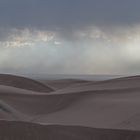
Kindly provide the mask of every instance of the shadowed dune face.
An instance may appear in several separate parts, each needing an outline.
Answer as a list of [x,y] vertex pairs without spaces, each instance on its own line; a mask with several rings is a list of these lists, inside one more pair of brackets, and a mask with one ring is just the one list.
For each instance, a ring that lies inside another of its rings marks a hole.
[[50,87],[39,82],[34,80],[23,77],[13,75],[1,74],[0,75],[0,85],[4,85],[20,88],[30,90],[42,92],[49,92],[53,91]]
[[84,127],[72,126],[57,126],[59,125],[45,126],[41,125],[33,124],[22,122],[12,122],[0,121],[0,133],[1,131],[0,138],[2,140],[20,140],[24,139],[29,140],[139,140],[140,138],[140,132],[138,131],[116,130],[102,129],[96,129]]

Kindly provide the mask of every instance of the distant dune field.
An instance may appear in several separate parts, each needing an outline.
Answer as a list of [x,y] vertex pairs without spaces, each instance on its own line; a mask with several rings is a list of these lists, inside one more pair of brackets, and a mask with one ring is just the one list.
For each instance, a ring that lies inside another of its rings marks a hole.
[[[51,81],[46,79],[43,83],[37,81],[22,77],[10,75],[2,75],[1,73],[0,78],[0,138],[5,137],[2,135],[2,131],[5,131],[5,135],[13,128],[15,128],[14,135],[15,140],[19,138],[18,131],[28,139],[28,133],[34,134],[31,136],[37,136],[36,132],[38,131],[39,127],[41,127],[41,131],[39,131],[38,137],[42,137],[43,135],[47,138],[51,140],[61,139],[62,137],[68,140],[80,140],[84,139],[107,140],[140,140],[140,108],[140,76],[125,77],[101,81],[94,81],[74,79],[56,80]],[[22,130],[27,127],[27,132],[22,133]],[[9,136],[8,140],[12,140]],[[46,133],[47,130],[49,134]],[[82,137],[80,136],[82,133]]]

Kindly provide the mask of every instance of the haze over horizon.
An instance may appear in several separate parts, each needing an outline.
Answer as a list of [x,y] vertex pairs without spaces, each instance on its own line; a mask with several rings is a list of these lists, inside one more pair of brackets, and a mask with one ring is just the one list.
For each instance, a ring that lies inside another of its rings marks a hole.
[[138,0],[103,0],[105,1],[99,0],[23,0],[25,1],[17,0],[0,0],[0,69],[0,73],[35,73],[58,74],[110,74],[114,75],[131,74],[140,74],[140,54],[139,56],[140,48],[140,7],[139,9],[140,1]]

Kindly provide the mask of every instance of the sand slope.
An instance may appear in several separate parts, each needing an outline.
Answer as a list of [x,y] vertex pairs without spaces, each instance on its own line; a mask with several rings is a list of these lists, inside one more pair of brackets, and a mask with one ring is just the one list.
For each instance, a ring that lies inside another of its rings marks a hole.
[[56,90],[61,89],[72,86],[72,85],[76,85],[84,83],[88,83],[90,81],[84,80],[70,79],[61,79],[59,80],[40,80],[40,82],[45,83],[43,84],[48,85],[52,88]]
[[93,91],[113,91],[113,90],[118,92],[124,90],[131,91],[129,90],[137,91],[135,90],[139,91],[140,89],[140,76],[133,76],[131,77],[126,77],[114,79],[102,81],[94,82],[89,82],[78,84],[73,85],[69,87],[56,91],[55,94],[71,93],[75,93],[88,92],[95,90]]
[[44,92],[49,92],[53,91],[51,88],[46,85],[43,84],[37,81],[27,78],[13,75],[4,74],[0,74],[0,85],[5,85],[19,88],[31,90],[35,91]]
[[2,140],[45,140],[139,140],[140,138],[140,132],[138,131],[117,130],[101,129],[97,129],[84,127],[72,126],[57,126],[59,125],[45,126],[41,125],[33,124],[22,122],[12,122],[0,121],[0,133],[1,131],[0,138]]
[[[61,87],[51,92],[39,92],[36,90],[29,90],[23,87],[22,88],[11,85],[4,84],[0,86],[0,120],[15,120],[27,122],[31,122],[48,125],[65,125],[80,126],[104,129],[119,129],[140,131],[140,96],[140,77],[138,76],[131,77],[121,78],[103,81],[93,82],[92,81],[84,82],[78,80],[75,82],[76,80],[68,86],[67,84],[63,86],[62,81],[58,81],[58,88],[61,84]],[[55,81],[54,88],[57,85]],[[51,85],[53,86],[53,80]]]

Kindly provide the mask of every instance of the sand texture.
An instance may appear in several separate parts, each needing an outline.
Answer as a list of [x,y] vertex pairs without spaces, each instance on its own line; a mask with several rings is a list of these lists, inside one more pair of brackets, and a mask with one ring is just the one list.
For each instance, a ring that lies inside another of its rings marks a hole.
[[41,83],[35,80],[30,79],[18,76],[10,75],[2,75],[1,73],[0,78],[0,140],[17,140],[21,139],[48,140],[140,140],[140,76],[125,77],[101,81],[94,81],[74,79],[46,80]]

